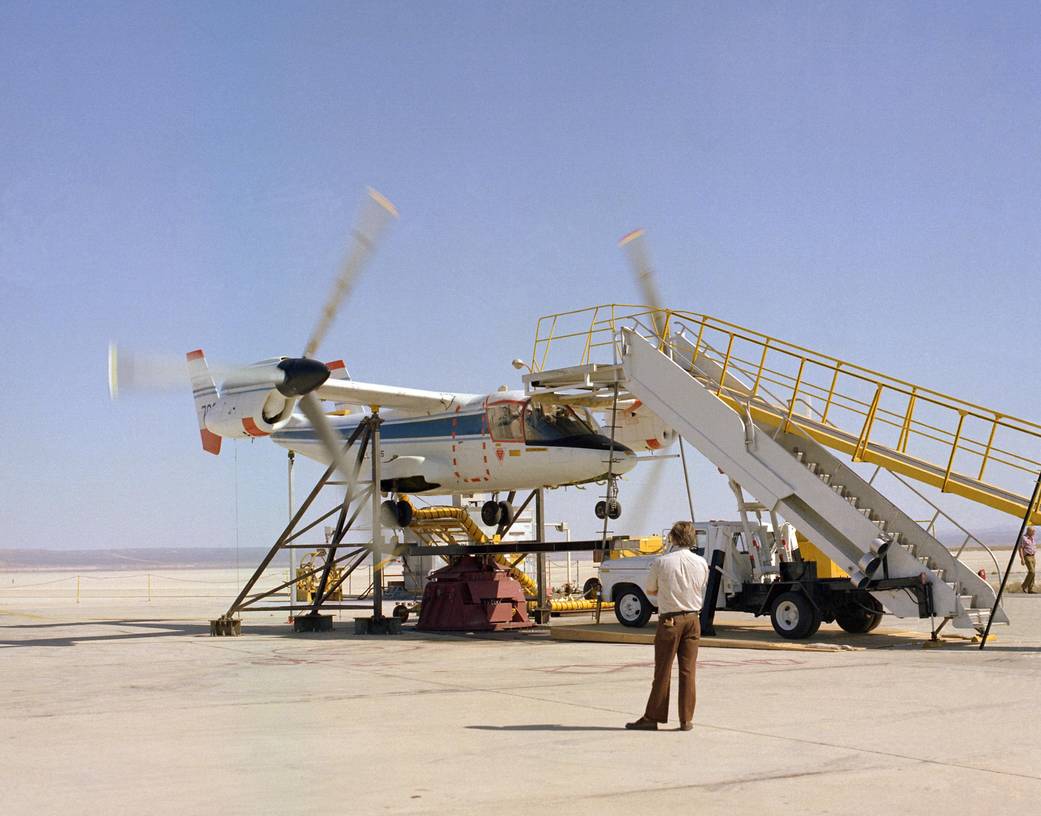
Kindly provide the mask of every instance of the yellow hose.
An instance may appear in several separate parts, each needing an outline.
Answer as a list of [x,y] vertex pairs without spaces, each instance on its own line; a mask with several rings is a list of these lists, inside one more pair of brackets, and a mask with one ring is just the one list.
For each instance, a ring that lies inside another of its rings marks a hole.
[[[579,600],[552,600],[550,603],[550,612],[556,612],[587,611],[595,611],[597,604],[596,600],[581,599]],[[614,603],[604,601],[600,607],[604,610],[612,610],[614,607]]]
[[[414,508],[412,526],[417,522],[433,522],[445,520],[450,520],[459,522],[471,539],[481,544],[489,543],[489,539],[473,520],[464,508],[445,506],[436,506],[424,508]],[[537,584],[523,571],[513,566],[503,554],[498,554],[494,556],[495,562],[506,569],[511,576],[520,583],[526,594],[533,595],[537,594]]]

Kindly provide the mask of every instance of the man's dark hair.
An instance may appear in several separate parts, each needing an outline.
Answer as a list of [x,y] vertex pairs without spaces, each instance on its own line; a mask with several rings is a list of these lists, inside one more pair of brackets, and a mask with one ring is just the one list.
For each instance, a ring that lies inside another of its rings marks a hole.
[[668,537],[674,547],[692,549],[695,545],[695,528],[692,522],[688,521],[678,521],[671,527]]

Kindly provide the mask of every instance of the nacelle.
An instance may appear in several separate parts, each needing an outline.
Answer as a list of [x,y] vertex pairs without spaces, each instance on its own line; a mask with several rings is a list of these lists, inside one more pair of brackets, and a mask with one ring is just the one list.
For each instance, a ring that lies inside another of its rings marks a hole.
[[615,435],[615,440],[635,451],[657,450],[671,446],[677,438],[677,433],[638,401],[626,410],[619,410]]
[[218,398],[212,406],[205,407],[204,414],[205,428],[220,436],[240,438],[265,436],[285,426],[291,418],[296,399],[284,396],[275,387],[255,387],[251,390],[246,390],[240,393],[227,394]]

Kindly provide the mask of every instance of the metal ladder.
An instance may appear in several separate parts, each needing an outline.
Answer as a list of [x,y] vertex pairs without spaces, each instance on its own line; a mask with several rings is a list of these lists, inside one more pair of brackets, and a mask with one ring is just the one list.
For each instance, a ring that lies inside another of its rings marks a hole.
[[[986,625],[994,604],[994,590],[913,520],[799,426],[780,423],[770,430],[757,423],[748,400],[742,405],[740,390],[750,397],[751,389],[707,356],[695,354],[696,346],[682,336],[672,336],[664,346],[657,338],[646,338],[633,329],[622,329],[619,348],[625,387],[766,507],[789,520],[842,569],[854,576],[874,578],[880,564],[876,552],[890,544],[884,563],[887,579],[915,578],[931,587],[932,611],[942,627],[949,620],[955,627],[979,629]],[[895,590],[871,591],[889,612],[902,617],[921,617],[920,605],[907,591]],[[995,622],[1008,622],[1001,609],[995,613]],[[729,391],[729,400],[719,398],[724,387]],[[746,408],[740,414],[734,406]]]

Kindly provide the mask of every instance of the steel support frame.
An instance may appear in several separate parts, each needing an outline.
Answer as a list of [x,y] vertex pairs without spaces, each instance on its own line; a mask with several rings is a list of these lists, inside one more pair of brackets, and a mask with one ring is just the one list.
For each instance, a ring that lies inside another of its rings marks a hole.
[[[377,519],[373,526],[373,541],[377,543],[379,498],[378,481],[358,488],[357,482],[363,460],[369,449],[375,452],[373,474],[378,477],[378,426],[381,420],[376,414],[363,419],[350,435],[344,446],[344,458],[357,445],[357,450],[344,499],[306,525],[301,522],[325,487],[344,483],[334,479],[335,466],[330,465],[323,473],[223,616],[221,620],[229,620],[245,611],[291,611],[294,607],[293,592],[298,579],[321,574],[312,603],[303,607],[310,615],[317,615],[321,609],[376,609],[377,592],[371,604],[327,603],[328,599],[365,560],[373,550],[366,546],[352,546],[343,554],[338,553],[344,538],[351,529],[368,500],[372,496]],[[305,547],[295,541],[333,515],[337,515],[336,530],[328,546],[328,553],[324,563],[298,576],[290,574],[290,579],[269,590],[253,593],[253,589],[280,551]],[[263,601],[289,588],[290,600],[288,605],[260,605]],[[344,563],[348,565],[336,581],[329,581],[333,567]],[[374,564],[374,580],[378,574]]]

